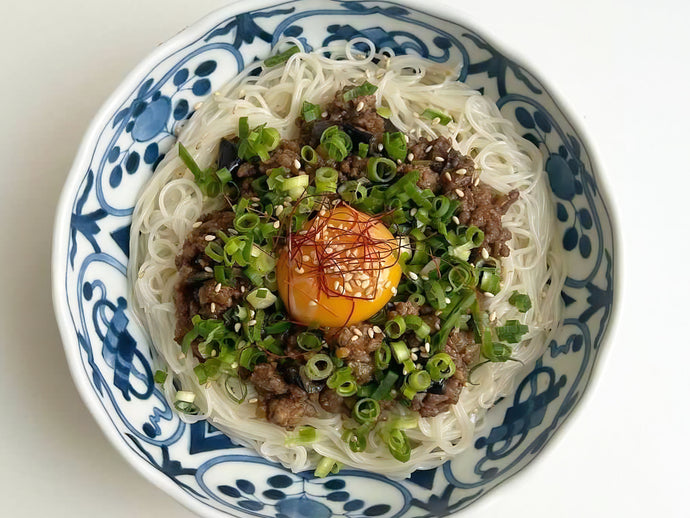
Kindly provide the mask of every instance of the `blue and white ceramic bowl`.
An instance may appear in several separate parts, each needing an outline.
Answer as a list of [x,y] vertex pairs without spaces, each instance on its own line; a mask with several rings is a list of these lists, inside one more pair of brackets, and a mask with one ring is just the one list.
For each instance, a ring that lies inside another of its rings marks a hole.
[[[260,2],[238,2],[210,15],[159,47],[120,85],[89,128],[64,189],[58,211],[54,240],[53,272],[55,308],[71,370],[83,398],[110,440],[141,473],[187,506],[202,515],[328,518],[332,516],[397,518],[447,515],[466,507],[531,462],[569,415],[587,387],[610,320],[613,300],[615,255],[612,222],[597,178],[598,172],[583,138],[542,83],[530,70],[508,57],[463,21],[419,11],[402,1],[295,0],[259,8]],[[273,44],[283,36],[298,37],[306,46],[319,47],[335,40],[364,36],[398,53],[417,54],[438,62],[463,60],[462,80],[495,100],[503,113],[544,152],[562,243],[567,255],[568,278],[562,293],[565,318],[554,340],[511,397],[504,398],[488,413],[486,426],[479,430],[470,451],[438,468],[416,472],[402,483],[366,471],[348,470],[321,481],[309,473],[294,474],[238,445],[203,421],[189,426],[178,419],[152,380],[151,348],[145,331],[132,321],[128,306],[126,282],[130,221],[137,194],[175,139],[175,128],[192,114],[194,107],[251,61],[268,55]]]

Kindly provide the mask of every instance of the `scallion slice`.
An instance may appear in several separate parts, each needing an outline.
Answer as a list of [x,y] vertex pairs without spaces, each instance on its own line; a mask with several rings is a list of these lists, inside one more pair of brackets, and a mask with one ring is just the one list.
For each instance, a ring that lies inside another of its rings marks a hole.
[[397,166],[392,160],[382,157],[372,157],[368,159],[367,165],[368,177],[371,181],[385,183],[392,181],[395,177],[397,173]]
[[367,81],[362,84],[343,93],[343,98],[346,102],[357,98],[363,96],[370,95],[376,92],[378,88]]
[[362,424],[366,424],[375,422],[381,414],[381,409],[379,403],[375,400],[371,398],[364,398],[359,400],[358,400],[353,409],[352,414],[357,421]]
[[329,167],[320,167],[315,172],[315,182],[316,192],[319,193],[329,192],[333,193],[337,192],[338,171]]
[[518,309],[518,311],[522,313],[526,313],[532,306],[532,304],[529,296],[525,294],[522,294],[517,291],[513,291],[509,299],[509,303]]
[[496,328],[497,336],[499,340],[514,344],[520,342],[524,334],[528,332],[529,329],[527,325],[523,325],[517,320],[508,320],[505,325]]
[[407,156],[407,144],[405,139],[405,135],[401,132],[385,132],[383,135],[382,142],[386,152],[393,160],[404,160]]
[[398,315],[390,320],[385,324],[385,332],[388,337],[395,339],[399,338],[405,333],[406,329],[406,321],[402,316]]
[[433,381],[439,381],[450,378],[456,372],[456,366],[451,357],[446,353],[438,353],[429,359],[425,367]]
[[422,114],[422,117],[433,121],[438,118],[440,124],[446,125],[453,120],[450,116],[440,111],[430,108],[426,108]]
[[243,380],[237,376],[228,375],[225,380],[225,388],[228,395],[235,403],[239,404],[243,403],[246,397],[247,393],[247,387]]
[[328,378],[333,371],[334,367],[331,358],[325,354],[316,354],[309,359],[306,364],[305,373],[308,378],[315,381],[319,381]]
[[185,391],[176,391],[174,402],[175,409],[182,413],[190,415],[195,415],[199,413],[200,409],[194,403],[196,396],[193,392]]
[[305,331],[297,336],[297,343],[298,347],[304,351],[310,352],[315,351],[319,351],[323,346],[321,338],[315,334],[311,332]]
[[311,122],[320,118],[322,113],[319,105],[304,101],[302,108],[302,117],[306,123]]
[[299,52],[300,48],[296,45],[293,45],[283,52],[268,58],[264,61],[264,66],[269,68],[285,62],[293,55]]

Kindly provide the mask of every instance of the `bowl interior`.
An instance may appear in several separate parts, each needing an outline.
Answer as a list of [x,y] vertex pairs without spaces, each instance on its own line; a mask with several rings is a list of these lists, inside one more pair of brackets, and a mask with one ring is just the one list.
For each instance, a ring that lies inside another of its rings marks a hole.
[[[614,240],[611,220],[597,183],[597,172],[582,138],[540,80],[520,64],[507,57],[472,28],[389,1],[299,0],[251,10],[242,2],[218,11],[175,37],[144,61],[117,90],[88,131],[63,193],[56,224],[53,268],[55,305],[70,366],[83,398],[111,441],[145,475],[199,514],[245,516],[443,516],[465,507],[531,462],[567,417],[587,386],[610,317],[613,297]],[[565,319],[537,364],[529,366],[513,397],[504,398],[491,409],[470,450],[438,469],[416,471],[408,481],[394,481],[365,471],[347,470],[321,481],[308,473],[294,474],[237,445],[205,422],[186,424],[179,419],[153,382],[151,347],[146,334],[128,309],[126,277],[131,217],[137,194],[175,139],[175,128],[192,114],[195,106],[253,60],[267,56],[273,44],[284,36],[297,37],[310,48],[361,35],[397,53],[416,54],[438,62],[462,60],[461,80],[494,99],[504,115],[543,151],[558,223],[558,235],[566,254],[568,277],[562,293]]]

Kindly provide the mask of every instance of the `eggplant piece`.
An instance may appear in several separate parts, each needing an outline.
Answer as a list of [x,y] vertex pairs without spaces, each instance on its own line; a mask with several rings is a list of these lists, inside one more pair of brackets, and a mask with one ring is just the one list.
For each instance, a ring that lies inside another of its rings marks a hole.
[[244,162],[238,156],[237,145],[228,139],[223,138],[220,142],[218,157],[218,169],[226,168],[231,174]]
[[313,123],[312,129],[311,133],[313,138],[319,141],[322,135],[325,130],[332,126],[336,126],[339,125],[335,122],[326,120],[321,120]]
[[427,387],[426,392],[432,394],[443,395],[445,392],[445,380],[442,381],[432,382],[428,389]]
[[371,146],[372,141],[374,137],[373,134],[356,127],[348,123],[344,123],[342,130],[351,138],[353,145],[353,150],[356,152],[360,143],[362,143]]

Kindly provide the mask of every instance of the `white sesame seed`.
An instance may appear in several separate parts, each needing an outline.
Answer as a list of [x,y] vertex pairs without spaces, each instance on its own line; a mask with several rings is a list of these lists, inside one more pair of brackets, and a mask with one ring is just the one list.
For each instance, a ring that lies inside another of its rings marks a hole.
[[216,357],[218,355],[218,351],[214,349],[211,352],[211,356],[214,357]]
[[363,297],[362,296],[362,292],[360,291],[359,291],[354,294],[354,297],[359,298]]
[[444,176],[448,181],[452,181],[451,176],[449,172],[445,172]]
[[236,323],[234,327],[235,332],[239,332],[241,329],[241,325],[240,323]]
[[384,148],[383,144],[379,143],[377,147],[378,151],[382,151]]
[[334,289],[337,290],[340,288],[340,283],[339,281],[335,281],[334,285]]
[[452,303],[451,302],[451,299],[447,297],[445,299],[445,303],[448,304]]
[[357,113],[358,112],[362,110],[364,107],[364,103],[365,102],[361,101],[357,104],[356,109]]
[[381,334],[382,332],[381,328],[378,326],[376,325],[372,327],[372,329],[374,332],[375,333]]
[[274,228],[277,229],[280,227],[280,221],[275,221],[273,225]]
[[429,279],[428,275],[422,275],[421,278],[422,280],[426,281],[430,280]]
[[245,293],[246,289],[245,286],[240,286],[240,289],[241,293]]
[[204,237],[204,239],[209,242],[210,242],[216,239],[216,236],[214,235],[209,234]]
[[192,226],[192,228],[197,228],[201,226],[202,224],[202,222],[200,221],[195,222]]
[[480,178],[478,177],[477,177],[474,183],[475,186],[478,186],[480,182]]
[[284,206],[282,205],[278,205],[275,209],[275,215],[278,216],[283,212],[284,208]]
[[485,260],[489,258],[489,254],[486,248],[482,248],[481,256],[482,254],[482,256]]
[[367,332],[368,336],[373,339],[374,337],[374,332],[372,328],[369,328]]
[[350,340],[354,342],[355,341],[359,338],[358,337],[357,335],[353,335]]
[[418,355],[414,353],[412,353],[411,356],[412,361],[414,361],[418,360]]
[[354,328],[353,331],[354,334],[361,337],[363,334],[361,330],[357,328]]
[[353,287],[351,283],[347,282],[345,286],[346,291],[349,293],[353,291]]
[[329,254],[333,253],[333,251],[334,251],[332,247],[327,247],[325,250],[326,253]]
[[365,289],[369,287],[370,283],[370,281],[369,280],[365,280],[360,283],[361,287]]
[[258,399],[256,398],[250,398],[252,399],[248,400],[248,403],[253,404],[257,403],[258,401]]
[[308,303],[308,305],[313,307],[317,305],[317,302],[314,300],[310,300]]
[[295,269],[296,273],[301,274],[299,275],[304,274],[305,270],[301,267],[299,267]]
[[443,162],[446,160],[443,157],[437,156],[433,158],[435,159],[434,160],[438,162]]
[[409,272],[408,277],[413,280],[417,280],[418,279],[418,275],[414,272]]
[[205,271],[209,273],[213,273],[213,269],[210,267],[208,266],[204,268]]
[[452,219],[453,222],[457,225],[461,224],[460,223],[459,218],[457,216],[453,216]]
[[427,341],[424,345],[425,350],[428,354],[430,351],[430,343],[428,342]]
[[203,102],[197,102],[194,106],[194,110],[198,110],[199,109],[203,106]]
[[429,153],[433,148],[430,144],[425,150],[425,153]]
[[432,124],[437,125],[435,124],[439,124],[441,119],[438,117],[437,117],[432,120]]
[[461,175],[465,175],[467,172],[468,171],[464,168],[461,168],[457,170],[456,169],[455,173]]
[[246,323],[250,326],[252,326],[256,325],[257,321],[253,319],[247,322],[249,323]]
[[492,312],[489,318],[489,319],[491,322],[495,321],[497,317],[497,313],[495,312],[496,311]]
[[494,296],[494,294],[490,292],[484,292],[484,294],[486,297],[493,298]]
[[397,293],[397,289],[396,287],[392,287],[391,289],[391,293],[394,295],[398,294]]
[[329,114],[325,111],[321,113],[321,117],[324,118],[326,118],[328,115]]
[[409,153],[407,156],[407,160],[411,162],[412,161],[414,160],[414,155],[413,153]]
[[302,260],[305,262],[309,262],[310,257],[308,257],[310,256],[305,254],[305,255],[302,256]]
[[216,305],[213,301],[210,305],[211,314],[216,312]]
[[353,274],[349,273],[345,273],[343,277],[344,281],[346,282],[350,281],[353,277]]
[[218,293],[220,292],[222,286],[221,283],[217,283],[214,289],[215,292]]
[[396,162],[399,166],[400,165],[403,163],[402,160],[398,159],[397,158]]
[[410,216],[414,216],[417,212],[417,208],[412,208],[410,211]]
[[463,197],[464,195],[463,191],[460,189],[455,189],[455,191],[454,191],[458,197]]
[[326,215],[326,211],[323,209],[322,208],[319,212],[319,216],[324,217]]
[[181,360],[185,359],[186,355],[184,353],[180,352],[178,356],[178,359]]
[[293,163],[293,165],[295,169],[299,169],[301,168],[301,164],[299,160],[295,159]]
[[415,353],[419,351],[419,347],[415,347],[410,349],[410,351],[413,353]]

